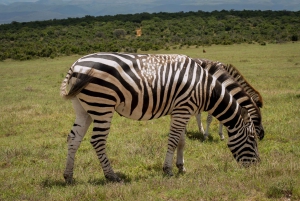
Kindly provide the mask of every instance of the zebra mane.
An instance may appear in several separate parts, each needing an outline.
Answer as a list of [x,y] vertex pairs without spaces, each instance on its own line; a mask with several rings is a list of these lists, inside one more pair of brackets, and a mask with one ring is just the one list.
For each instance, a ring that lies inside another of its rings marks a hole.
[[214,63],[225,71],[237,82],[241,85],[246,93],[250,96],[257,106],[257,107],[262,108],[263,106],[263,101],[262,97],[259,92],[250,85],[250,84],[236,68],[232,64],[226,65],[225,65],[222,63],[218,62],[214,62],[206,59],[201,59],[198,58],[194,59],[199,65],[205,69],[207,68],[209,63]]
[[231,64],[227,65],[222,64],[222,67],[238,82],[250,96],[256,104],[258,107],[262,108],[263,106],[263,101],[262,97],[259,92],[250,85],[250,84],[238,70],[238,69]]

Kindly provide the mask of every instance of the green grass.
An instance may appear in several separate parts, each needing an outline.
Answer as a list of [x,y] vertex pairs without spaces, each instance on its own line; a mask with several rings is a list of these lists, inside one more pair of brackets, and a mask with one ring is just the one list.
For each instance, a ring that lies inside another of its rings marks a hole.
[[[202,200],[288,200],[300,200],[300,71],[300,43],[289,43],[280,45],[268,44],[266,46],[245,44],[228,46],[213,46],[205,47],[207,53],[202,54],[202,47],[164,51],[159,53],[178,53],[234,64],[254,87],[263,95],[264,103],[262,110],[265,138],[259,142],[259,149],[262,161],[259,165],[245,169],[238,166],[226,145],[226,141],[220,141],[218,134],[218,122],[214,120],[211,127],[212,138],[204,142],[197,129],[195,118],[191,119],[188,128],[188,134],[185,152],[185,162],[188,173],[168,178],[163,176],[162,167],[167,145],[167,140],[170,118],[166,117],[156,120],[141,122],[131,120],[115,115],[107,144],[108,154],[114,168],[125,181],[124,184],[106,182],[95,153],[89,142],[90,130],[84,139],[77,154],[74,173],[75,181],[73,185],[65,185],[63,175],[67,150],[66,138],[74,120],[74,113],[70,102],[62,100],[59,95],[60,84],[68,69],[79,56],[64,57],[53,59],[41,59],[21,62],[13,61],[0,61],[0,200]],[[202,115],[204,123],[206,115]]]

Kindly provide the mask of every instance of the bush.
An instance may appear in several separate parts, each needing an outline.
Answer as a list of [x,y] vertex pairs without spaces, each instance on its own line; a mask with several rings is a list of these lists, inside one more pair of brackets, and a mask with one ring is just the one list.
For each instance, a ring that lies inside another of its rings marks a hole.
[[266,46],[266,42],[262,41],[264,42],[260,42],[260,45],[265,46]]
[[298,41],[298,35],[295,34],[291,36],[291,40],[294,41]]

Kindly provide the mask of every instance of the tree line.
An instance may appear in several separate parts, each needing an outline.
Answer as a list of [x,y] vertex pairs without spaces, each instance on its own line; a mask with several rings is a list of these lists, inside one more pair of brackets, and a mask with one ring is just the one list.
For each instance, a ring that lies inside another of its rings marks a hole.
[[[0,25],[0,60],[10,59],[19,60],[27,60],[42,57],[48,57],[52,58],[64,55],[79,54],[86,54],[96,52],[132,52],[164,49],[168,50],[171,48],[181,48],[184,46],[208,46],[214,44],[218,44],[227,45],[239,43],[257,43],[263,45],[270,43],[282,43],[292,41],[298,41],[300,34],[300,11],[295,12],[291,11],[276,11],[244,10],[242,11],[230,10],[207,12],[202,11],[192,12],[188,12],[166,13],[167,12],[153,13],[123,14],[112,16],[87,16],[80,18],[56,19],[43,21],[23,22],[15,22]],[[141,29],[141,36],[137,36],[137,29]]]

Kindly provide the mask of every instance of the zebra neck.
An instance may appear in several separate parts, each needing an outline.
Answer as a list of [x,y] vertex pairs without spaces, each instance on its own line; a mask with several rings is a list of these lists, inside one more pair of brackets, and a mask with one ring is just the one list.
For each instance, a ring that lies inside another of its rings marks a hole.
[[211,114],[223,124],[227,129],[231,129],[236,126],[239,122],[240,116],[241,107],[235,99],[226,89],[220,82],[215,79],[215,81],[214,79],[215,84],[212,84],[213,89],[212,90],[209,99],[209,106],[204,110],[207,111]]

